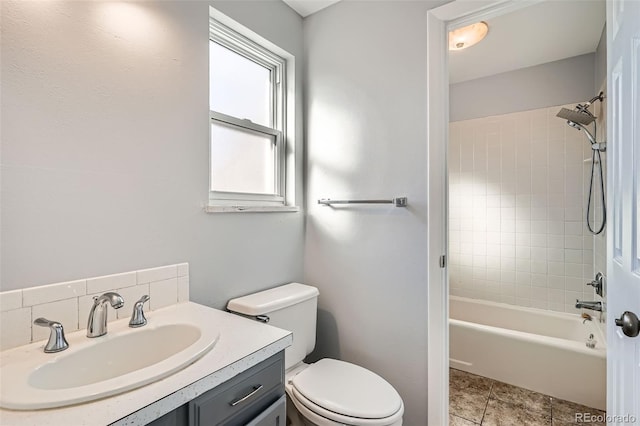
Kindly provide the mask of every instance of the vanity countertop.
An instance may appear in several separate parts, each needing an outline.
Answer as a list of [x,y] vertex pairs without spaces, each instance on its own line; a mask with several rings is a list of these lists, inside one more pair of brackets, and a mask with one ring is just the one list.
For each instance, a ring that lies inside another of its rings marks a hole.
[[[273,355],[283,350],[292,343],[292,336],[290,332],[225,312],[213,309],[191,302],[186,302],[150,312],[146,315],[151,324],[154,315],[171,310],[178,312],[182,309],[211,311],[215,322],[214,326],[220,331],[220,337],[213,349],[197,361],[174,374],[153,383],[124,393],[94,401],[60,408],[25,411],[19,411],[0,409],[0,424],[16,426],[23,425],[44,426],[81,425],[143,425],[156,419]],[[27,346],[37,345],[44,346],[42,341]],[[109,323],[110,328],[116,323],[127,319]],[[20,351],[19,347],[9,351]]]

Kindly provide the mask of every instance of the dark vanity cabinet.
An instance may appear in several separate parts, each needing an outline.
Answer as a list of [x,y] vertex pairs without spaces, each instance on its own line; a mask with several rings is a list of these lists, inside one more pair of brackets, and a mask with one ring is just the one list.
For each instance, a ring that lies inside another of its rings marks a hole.
[[150,425],[157,426],[285,426],[286,422],[284,383],[284,351],[273,356],[203,394],[173,411],[153,421]]

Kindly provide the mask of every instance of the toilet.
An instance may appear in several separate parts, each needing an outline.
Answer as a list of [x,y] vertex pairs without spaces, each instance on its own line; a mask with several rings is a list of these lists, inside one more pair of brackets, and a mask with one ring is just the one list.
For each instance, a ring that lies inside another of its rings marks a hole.
[[297,283],[292,283],[231,300],[226,307],[229,311],[268,322],[272,325],[293,332],[293,344],[285,350],[285,390],[288,397],[287,412],[287,425],[298,426],[401,426],[404,407],[401,397],[395,389],[380,376],[360,366],[339,360],[326,358],[311,364],[306,364],[302,361],[315,347],[318,290],[314,287]]

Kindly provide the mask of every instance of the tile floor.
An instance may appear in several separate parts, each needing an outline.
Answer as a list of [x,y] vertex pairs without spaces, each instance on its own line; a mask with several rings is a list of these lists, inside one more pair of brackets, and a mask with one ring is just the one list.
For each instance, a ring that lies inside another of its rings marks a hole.
[[589,413],[595,416],[604,416],[605,412],[555,398],[480,376],[454,369],[450,369],[450,399],[449,403],[450,417],[449,426],[472,426],[476,425],[491,426],[531,426],[548,425],[552,426],[585,425],[605,425],[605,423],[576,423],[575,413]]

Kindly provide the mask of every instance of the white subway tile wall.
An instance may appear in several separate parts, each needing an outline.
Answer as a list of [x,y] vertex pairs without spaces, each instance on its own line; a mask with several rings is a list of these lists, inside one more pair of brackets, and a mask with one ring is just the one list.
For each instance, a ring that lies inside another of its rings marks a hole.
[[449,171],[450,291],[453,295],[558,311],[577,313],[575,299],[595,300],[592,288],[585,285],[594,278],[594,238],[587,230],[585,218],[591,164],[583,161],[591,156],[591,150],[584,133],[576,131],[555,115],[561,106],[450,123]]
[[162,267],[54,284],[4,292],[0,292],[0,351],[41,340],[48,339],[49,329],[31,324],[36,318],[42,317],[62,323],[66,333],[86,328],[89,311],[93,303],[93,297],[108,291],[118,292],[125,300],[124,306],[118,310],[108,307],[108,321],[130,317],[134,303],[145,294],[150,295],[150,301],[145,303],[145,310],[150,311],[174,304],[189,301],[189,263],[182,263]]

